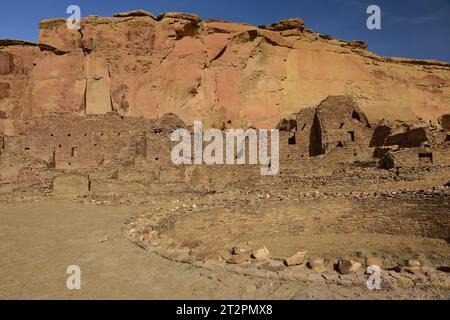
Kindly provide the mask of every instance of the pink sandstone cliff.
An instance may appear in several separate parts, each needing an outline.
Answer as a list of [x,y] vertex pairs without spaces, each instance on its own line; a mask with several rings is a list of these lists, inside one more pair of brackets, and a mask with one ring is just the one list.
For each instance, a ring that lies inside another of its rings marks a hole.
[[289,19],[267,26],[256,27],[248,24],[201,19],[193,14],[167,13],[155,17],[149,13],[137,11],[115,15],[110,18],[92,16],[82,19],[82,30],[68,30],[64,19],[43,20],[40,24],[39,44],[10,40],[0,40],[0,132],[10,135],[20,133],[36,117],[51,113],[78,115],[116,113],[124,116],[156,119],[168,113],[175,113],[188,124],[197,119],[204,119],[205,126],[224,127],[275,127],[281,118],[305,108],[315,106],[330,95],[352,95],[372,124],[382,119],[413,121],[419,118],[433,121],[450,112],[450,64],[445,62],[382,57],[367,51],[365,44],[359,41],[348,42],[315,33],[304,27],[302,19]]

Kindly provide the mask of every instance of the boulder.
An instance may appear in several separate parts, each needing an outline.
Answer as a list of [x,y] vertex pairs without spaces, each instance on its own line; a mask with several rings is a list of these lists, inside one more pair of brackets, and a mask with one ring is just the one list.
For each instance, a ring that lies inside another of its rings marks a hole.
[[302,251],[298,252],[294,255],[288,258],[286,258],[284,262],[286,266],[291,266],[300,265],[304,263],[307,252],[308,251]]
[[158,20],[162,20],[167,18],[178,19],[187,20],[193,23],[193,24],[197,24],[201,22],[201,20],[199,16],[195,14],[186,13],[172,12],[166,12],[168,13],[163,13],[159,14],[157,18]]
[[279,272],[285,270],[286,268],[285,263],[284,265],[282,261],[275,260],[271,260],[264,264],[259,268],[268,271],[275,272]]
[[362,41],[358,40],[355,40],[348,43],[349,46],[354,48],[366,50],[368,47],[366,43]]
[[156,17],[150,12],[142,10],[135,10],[127,12],[122,12],[114,14],[113,17],[123,18],[124,17],[150,17],[156,20]]
[[354,273],[358,272],[361,269],[362,265],[361,263],[351,260],[351,267],[350,271]]
[[413,287],[415,284],[413,280],[407,277],[398,275],[400,276],[398,276],[396,277],[398,285],[400,288],[404,288],[405,289]]
[[274,31],[284,31],[288,30],[297,29],[303,30],[304,28],[304,20],[299,18],[291,18],[293,19],[289,19],[281,20],[275,23],[268,25],[260,26],[261,29],[264,29]]
[[339,260],[335,258],[329,258],[325,260],[324,263],[325,268],[330,271],[335,271]]
[[412,268],[420,268],[421,266],[421,264],[419,260],[415,259],[410,259],[406,261],[406,266]]
[[251,256],[255,259],[257,260],[261,260],[268,259],[270,255],[270,254],[267,248],[265,247],[262,248],[257,250],[253,252]]
[[370,257],[366,257],[365,262],[367,267],[375,265],[374,266],[382,267],[382,262],[380,258],[373,256],[368,256]]
[[320,257],[313,257],[309,259],[308,263],[308,267],[315,271],[322,272],[325,270],[324,259]]
[[230,264],[243,264],[250,263],[251,261],[250,256],[247,254],[237,254],[239,255],[234,255],[227,260],[227,263]]
[[352,261],[343,259],[340,259],[338,263],[338,271],[342,274],[348,274],[352,272],[352,265],[353,267]]

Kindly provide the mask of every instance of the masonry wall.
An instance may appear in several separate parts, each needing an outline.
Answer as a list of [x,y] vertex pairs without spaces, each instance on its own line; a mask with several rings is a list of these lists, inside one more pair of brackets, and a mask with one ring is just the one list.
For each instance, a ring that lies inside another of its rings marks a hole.
[[32,157],[46,161],[50,167],[68,170],[90,168],[96,168],[118,162],[124,162],[131,161],[136,154],[135,145],[139,138],[139,134],[146,129],[145,121],[133,120],[126,120],[116,117],[99,116],[90,118],[63,118],[49,117],[38,120],[33,128],[26,133],[24,144],[24,150]]
[[317,116],[320,121],[323,150],[325,153],[337,148],[350,147],[355,147],[364,148],[369,147],[370,139],[373,131],[372,131],[365,115],[361,112],[352,98],[345,96],[329,97],[317,107]]
[[390,153],[393,157],[396,166],[410,167],[429,166],[433,165],[448,166],[450,165],[450,148],[413,148],[401,149]]
[[450,134],[450,114],[445,114],[447,115],[443,115],[440,120],[442,128],[445,133]]
[[448,210],[448,203],[443,202],[441,198],[434,198],[430,197],[416,200],[409,199],[405,200],[397,199],[393,200],[367,199],[356,204],[354,209],[357,213],[345,215],[341,217],[334,223],[321,227],[321,231],[325,232],[348,233],[370,233],[398,235],[407,235],[431,238],[446,239],[450,239],[450,217]]
[[[302,109],[296,115],[296,127],[293,131],[286,131],[281,142],[282,148],[290,158],[296,157],[313,157],[328,153],[339,148],[365,148],[369,147],[373,132],[369,124],[365,115],[361,112],[353,99],[347,96],[331,96],[320,103],[319,107]],[[290,147],[286,147],[287,143]]]
[[296,118],[297,122],[297,130],[295,134],[296,145],[300,154],[307,157],[316,155],[322,151],[320,146],[320,152],[314,149],[315,141],[319,140],[316,144],[321,146],[321,142],[320,131],[317,131],[317,123],[314,123],[316,112],[315,108],[309,108],[307,109],[302,109],[299,113]]
[[23,148],[25,137],[21,136],[7,137],[9,136],[0,136],[0,193],[4,190],[11,192],[18,190],[30,191],[37,188],[46,188],[51,181],[51,178],[48,174],[48,167],[46,163],[37,159],[34,159],[24,152]]
[[387,138],[385,144],[387,146],[397,145],[402,148],[410,148],[419,147],[425,142],[429,140],[427,133],[425,128],[414,128],[416,129],[407,130],[406,132],[392,135]]

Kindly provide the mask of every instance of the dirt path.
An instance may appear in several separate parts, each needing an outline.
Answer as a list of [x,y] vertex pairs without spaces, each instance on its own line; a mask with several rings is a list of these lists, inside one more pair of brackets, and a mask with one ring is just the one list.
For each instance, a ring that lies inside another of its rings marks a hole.
[[[371,292],[361,289],[290,283],[250,278],[226,272],[217,273],[170,261],[142,250],[124,238],[120,229],[121,224],[126,218],[140,213],[142,208],[130,207],[111,207],[89,206],[69,201],[61,200],[48,202],[30,203],[0,204],[0,299],[243,299],[365,298],[400,298],[404,295],[410,298],[433,298],[433,292],[419,290],[401,294],[387,291]],[[79,265],[82,273],[82,290],[67,290],[66,285],[66,268],[70,265]]]

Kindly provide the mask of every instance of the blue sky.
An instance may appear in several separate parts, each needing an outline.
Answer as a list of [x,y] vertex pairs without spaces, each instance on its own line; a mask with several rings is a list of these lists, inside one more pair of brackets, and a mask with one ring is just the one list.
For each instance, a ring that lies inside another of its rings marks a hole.
[[[92,14],[110,17],[113,13],[135,9],[145,9],[157,14],[161,12],[173,11],[198,13],[201,18],[212,18],[251,23],[257,25],[270,23],[284,18],[299,17],[304,19],[306,26],[318,32],[347,40],[362,40],[368,43],[370,50],[382,55],[441,60],[450,62],[450,0],[305,0],[167,0],[35,0],[31,1],[17,0],[3,0],[0,6],[0,38],[9,38],[36,41],[38,34],[38,22],[43,18],[66,17],[66,7],[71,4],[80,5],[83,17]],[[380,6],[382,13],[382,30],[367,30],[366,25],[366,9],[371,3]]]

